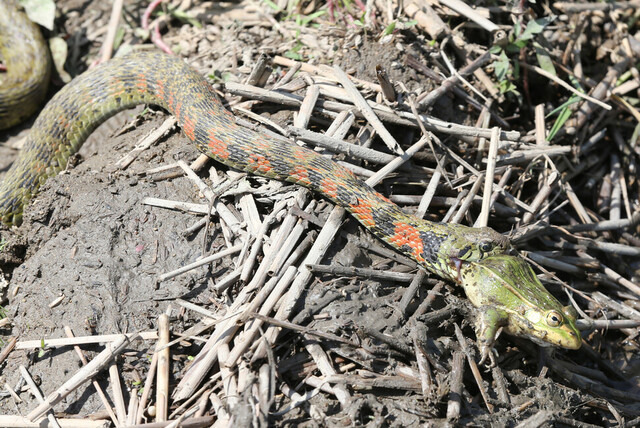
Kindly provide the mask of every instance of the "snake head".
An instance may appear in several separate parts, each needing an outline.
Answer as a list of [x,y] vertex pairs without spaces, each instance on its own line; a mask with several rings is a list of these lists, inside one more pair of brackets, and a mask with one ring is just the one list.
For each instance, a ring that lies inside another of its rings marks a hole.
[[467,228],[464,232],[464,239],[461,241],[466,244],[458,248],[450,254],[451,259],[455,258],[464,261],[479,261],[491,256],[503,254],[508,254],[511,250],[511,245],[509,239],[505,236],[488,227],[480,228]]
[[479,262],[487,257],[506,254],[512,249],[508,238],[490,228],[473,228],[458,224],[452,224],[434,223],[426,222],[412,222],[410,230],[416,231],[411,239],[392,239],[390,243],[397,245],[397,241],[410,243],[404,251],[416,259],[424,268],[454,281],[461,282],[461,273],[465,264]]
[[443,246],[441,256],[445,257],[448,261],[449,273],[449,277],[458,283],[462,283],[461,271],[465,263],[473,263],[478,262],[488,257],[499,255],[509,254],[512,250],[509,239],[505,236],[488,227],[478,228],[472,228],[460,225],[449,225],[452,229],[454,237],[446,248]]

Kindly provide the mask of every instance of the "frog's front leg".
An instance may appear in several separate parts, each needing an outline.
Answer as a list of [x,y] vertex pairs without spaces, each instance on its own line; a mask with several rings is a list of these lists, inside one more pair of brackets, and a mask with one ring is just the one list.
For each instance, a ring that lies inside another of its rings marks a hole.
[[476,309],[476,334],[478,347],[480,351],[481,357],[479,364],[484,363],[488,357],[491,362],[491,367],[495,366],[495,358],[493,352],[493,346],[500,327],[508,324],[508,314],[504,311],[495,308],[491,306],[481,306]]

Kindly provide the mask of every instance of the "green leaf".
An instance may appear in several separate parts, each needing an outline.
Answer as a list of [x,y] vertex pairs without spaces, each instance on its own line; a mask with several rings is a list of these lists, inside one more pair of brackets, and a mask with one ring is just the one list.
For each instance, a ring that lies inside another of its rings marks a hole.
[[510,66],[509,59],[503,50],[500,55],[498,60],[494,61],[493,65],[494,65],[495,74],[498,81],[502,81],[506,79]]
[[52,55],[53,62],[57,72],[61,80],[65,83],[69,83],[71,80],[71,76],[65,71],[64,67],[68,54],[68,47],[66,41],[60,37],[54,37],[48,40],[49,48]]
[[387,35],[392,34],[395,29],[396,25],[396,21],[393,21],[387,26],[383,32],[382,36],[386,36]]
[[40,347],[38,353],[38,358],[42,358],[45,354],[46,353],[45,348],[45,340],[43,339],[41,339],[40,343]]
[[302,43],[298,42],[295,46],[284,54],[285,57],[296,60],[300,61],[303,60],[303,56],[299,53],[300,49],[303,47]]
[[517,39],[524,40],[528,40],[532,39],[537,35],[541,33],[548,24],[555,20],[555,16],[551,16],[529,21],[524,31]]
[[566,121],[571,117],[572,111],[568,107],[569,105],[574,103],[578,101],[579,97],[574,95],[566,102],[560,107],[555,110],[547,116],[549,116],[560,109],[559,114],[551,129],[547,138],[547,141],[551,141],[562,128]]
[[638,141],[640,138],[640,123],[638,123],[635,127],[630,140],[630,144],[628,144],[632,147],[634,147],[637,145]]
[[275,11],[280,11],[280,9],[277,5],[277,4],[270,0],[263,0],[263,4],[264,3],[269,7]]
[[569,80],[574,87],[580,91],[580,92],[585,93],[585,91],[583,87],[581,86],[580,82],[573,74],[569,74],[568,77]]
[[325,10],[320,10],[318,11],[317,11],[312,14],[305,17],[301,20],[302,24],[302,26],[306,26],[312,21],[321,16],[325,15],[328,12]]
[[302,55],[299,54],[290,50],[285,53],[284,56],[290,59],[292,59],[298,61],[303,61],[303,59]]
[[575,96],[570,97],[567,101],[553,110],[544,117],[548,118],[551,117],[557,113],[560,112],[568,107],[573,104],[579,101],[580,99],[579,97],[574,95]]
[[186,12],[182,10],[176,9],[172,10],[170,14],[174,17],[184,22],[188,23],[192,26],[199,29],[202,28],[202,24],[196,19],[192,17]]
[[231,81],[234,75],[230,72],[222,72],[220,73],[212,73],[208,75],[208,78],[212,80],[217,83],[219,82],[221,83],[225,83]]
[[512,92],[516,92],[516,88],[515,85],[507,80],[502,80],[504,81],[499,82],[499,86],[500,92],[504,94],[507,93]]
[[518,21],[514,24],[513,33],[516,38],[521,34],[522,29],[521,25],[519,21]]
[[527,40],[517,39],[512,43],[507,46],[507,50],[511,53],[515,53],[527,45]]
[[20,2],[28,16],[32,21],[44,27],[49,30],[53,30],[53,26],[55,17],[55,4],[54,0],[20,0]]
[[547,72],[557,77],[557,74],[553,62],[547,50],[542,47],[536,43],[534,43],[535,48],[536,52],[536,56],[540,67]]
[[121,45],[125,35],[125,29],[121,27],[117,27],[116,34],[114,40],[113,47],[114,51],[118,51],[117,50],[120,46]]

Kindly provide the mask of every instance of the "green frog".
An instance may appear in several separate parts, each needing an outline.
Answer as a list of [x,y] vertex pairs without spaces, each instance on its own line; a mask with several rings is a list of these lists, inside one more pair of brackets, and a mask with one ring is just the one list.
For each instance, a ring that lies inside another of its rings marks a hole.
[[582,342],[581,336],[576,326],[577,313],[573,307],[563,305],[546,290],[534,273],[529,264],[520,257],[508,255],[494,255],[477,262],[459,264],[458,269],[458,279],[471,303],[477,308],[476,335],[483,362],[489,357],[494,365],[492,346],[501,327],[508,334],[527,338],[541,346],[557,346],[568,349],[579,349]]

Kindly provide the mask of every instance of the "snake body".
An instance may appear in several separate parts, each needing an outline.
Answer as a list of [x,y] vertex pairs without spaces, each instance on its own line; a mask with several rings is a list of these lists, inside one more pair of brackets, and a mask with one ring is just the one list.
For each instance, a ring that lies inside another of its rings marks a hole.
[[313,151],[238,125],[233,115],[225,109],[206,79],[180,59],[157,51],[142,51],[109,61],[77,77],[54,96],[36,119],[24,148],[6,175],[0,187],[0,218],[4,223],[17,225],[21,222],[23,207],[44,181],[65,168],[70,155],[76,152],[91,132],[107,118],[124,109],[140,104],[153,104],[162,107],[175,116],[184,133],[199,150],[219,162],[249,173],[299,184],[314,190],[350,212],[356,219],[376,236],[394,248],[440,276],[459,281],[460,264],[507,251],[509,244],[507,238],[489,228],[472,228],[461,225],[430,222],[407,214],[388,199],[360,180],[348,169]]

